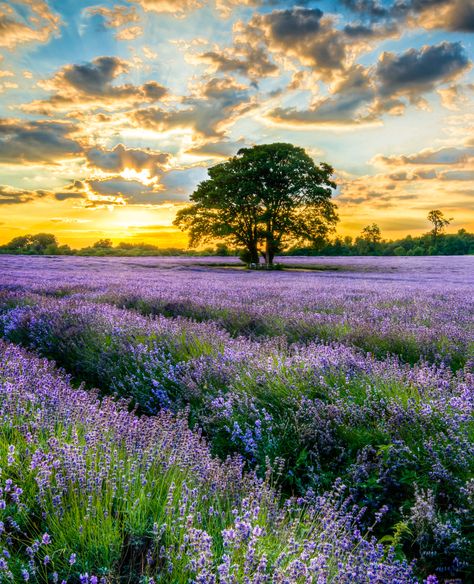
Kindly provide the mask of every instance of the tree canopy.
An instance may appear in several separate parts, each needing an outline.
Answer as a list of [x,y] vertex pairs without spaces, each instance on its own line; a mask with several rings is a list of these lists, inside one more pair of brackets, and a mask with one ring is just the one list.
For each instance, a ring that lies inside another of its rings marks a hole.
[[267,265],[273,265],[274,255],[290,245],[310,243],[314,246],[323,243],[333,230],[338,218],[335,205],[331,199],[332,191],[337,187],[331,179],[333,168],[325,162],[317,165],[304,149],[285,143],[276,143],[240,149],[235,157],[208,169],[209,179],[200,183],[190,198],[191,204],[178,212],[174,224],[189,232],[191,247],[208,241],[223,240],[244,248],[246,261],[257,265],[261,254]]

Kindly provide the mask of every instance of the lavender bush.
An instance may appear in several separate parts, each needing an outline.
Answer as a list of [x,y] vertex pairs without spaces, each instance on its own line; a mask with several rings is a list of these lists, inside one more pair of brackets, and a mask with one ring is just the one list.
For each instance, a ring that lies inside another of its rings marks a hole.
[[228,583],[233,582],[415,582],[410,568],[370,537],[363,537],[358,528],[360,511],[349,506],[343,485],[338,483],[330,496],[288,502],[281,508],[275,493],[266,483],[244,474],[237,458],[221,463],[212,458],[203,439],[188,430],[184,421],[163,412],[152,418],[139,418],[108,398],[99,403],[96,394],[75,388],[46,361],[40,360],[15,347],[0,343],[0,467],[0,581],[107,583],[123,581]]
[[443,362],[455,368],[463,367],[474,355],[473,330],[474,303],[472,294],[474,257],[440,258],[283,258],[282,262],[302,267],[336,268],[332,271],[253,273],[242,270],[210,270],[201,263],[216,263],[219,258],[56,258],[0,256],[0,269],[4,286],[26,288],[47,294],[66,295],[73,294],[138,310],[146,314],[159,314],[214,321],[234,335],[269,336],[285,336],[290,342],[317,341],[340,341],[358,346],[381,357],[394,352],[410,363],[423,359],[439,363]]
[[[392,544],[398,557],[416,558],[416,573],[426,576],[435,570],[440,580],[458,575],[469,581],[474,572],[473,504],[474,482],[473,410],[474,393],[471,283],[461,275],[461,257],[454,264],[416,258],[403,265],[397,259],[368,260],[339,272],[260,273],[215,271],[197,264],[180,266],[177,273],[168,260],[158,268],[151,260],[92,260],[89,269],[84,259],[13,258],[7,268],[0,287],[0,334],[57,361],[79,380],[131,403],[137,414],[163,416],[163,411],[171,412],[206,434],[212,452],[224,460],[238,452],[244,465],[264,480],[269,465],[279,470],[273,475],[288,497],[296,493],[312,505],[291,536],[299,543],[299,529],[322,503],[311,494],[331,490],[342,477],[352,500],[366,512],[358,521],[364,530],[375,520],[374,535]],[[221,531],[217,548],[209,543],[202,581],[245,582],[241,563],[234,569]],[[273,578],[279,573],[267,549],[262,560],[259,534],[254,552]],[[232,552],[242,559],[244,551],[232,547]],[[300,581],[286,574],[281,581]],[[339,573],[334,581],[345,581]]]

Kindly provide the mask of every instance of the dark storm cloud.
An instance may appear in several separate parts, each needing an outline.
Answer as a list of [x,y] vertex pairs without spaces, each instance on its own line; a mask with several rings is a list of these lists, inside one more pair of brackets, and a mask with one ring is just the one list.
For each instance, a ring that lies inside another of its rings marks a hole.
[[0,119],[0,162],[12,164],[39,163],[53,164],[61,159],[80,154],[82,150],[81,146],[69,135],[78,128],[69,123],[65,123],[42,121],[27,121],[15,119]]
[[393,95],[406,91],[419,93],[433,89],[438,82],[451,80],[467,69],[470,63],[467,54],[460,43],[452,43],[444,42],[438,45],[424,47],[420,50],[411,49],[400,55],[392,53],[383,53],[376,68],[376,75],[380,85],[380,92],[382,96]]

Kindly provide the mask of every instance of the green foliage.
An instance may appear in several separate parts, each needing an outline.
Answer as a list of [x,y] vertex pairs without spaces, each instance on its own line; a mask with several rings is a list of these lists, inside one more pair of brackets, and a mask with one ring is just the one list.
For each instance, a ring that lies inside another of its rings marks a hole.
[[54,255],[69,254],[73,252],[67,245],[59,246],[55,235],[46,233],[39,233],[34,235],[26,235],[13,238],[10,242],[3,246],[0,246],[0,252],[6,253],[17,254],[46,255]]
[[337,237],[331,242],[326,244],[320,249],[310,247],[302,248],[294,247],[288,250],[287,255],[304,255],[345,256],[368,255],[384,256],[405,255],[421,256],[426,255],[463,255],[474,254],[474,234],[468,232],[464,229],[460,229],[457,233],[438,235],[436,246],[433,245],[433,238],[431,232],[420,237],[406,236],[405,238],[393,241],[380,241],[369,245],[367,241],[360,237],[353,241],[350,237],[343,238]]
[[[354,240],[349,236],[343,237],[337,236],[330,242],[315,246],[304,247],[294,246],[283,252],[282,255],[310,256],[314,255],[331,256],[350,256],[365,255],[388,256],[397,255],[396,248],[403,248],[403,255],[412,256],[437,255],[463,255],[474,254],[474,234],[468,232],[464,229],[460,229],[456,234],[443,234],[438,237],[434,247],[431,233],[419,237],[407,236],[405,238],[393,241],[381,241],[369,243],[363,237],[359,237]],[[203,250],[185,250],[178,248],[159,248],[154,245],[142,242],[137,243],[121,242],[114,246],[97,245],[104,240],[100,240],[91,246],[76,250],[72,249],[67,245],[59,245],[55,243],[44,245],[30,245],[31,241],[36,241],[41,234],[16,237],[8,243],[0,247],[0,253],[11,254],[46,255],[116,256],[200,256],[215,255],[224,257],[240,255],[244,263],[251,263],[250,256],[247,250],[230,247],[223,243],[217,243],[215,248],[207,248]]]
[[202,182],[191,196],[191,205],[177,213],[174,224],[189,232],[190,246],[222,239],[245,249],[247,263],[258,264],[260,253],[264,256],[266,264],[271,265],[276,254],[291,244],[309,242],[317,245],[324,241],[333,228],[337,220],[335,205],[331,200],[332,189],[337,185],[331,180],[333,169],[326,163],[316,165],[303,149],[283,142],[241,149],[235,157],[208,170],[210,179]]

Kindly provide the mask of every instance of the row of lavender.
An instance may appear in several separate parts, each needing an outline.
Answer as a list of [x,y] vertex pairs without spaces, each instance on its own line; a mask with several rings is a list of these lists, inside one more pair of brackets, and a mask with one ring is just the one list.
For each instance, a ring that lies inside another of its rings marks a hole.
[[[355,502],[368,508],[367,517],[374,517],[383,505],[388,509],[376,532],[389,534],[398,552],[416,557],[420,573],[472,574],[473,539],[472,535],[474,484],[473,407],[474,380],[468,366],[455,372],[445,366],[421,364],[410,367],[391,357],[381,361],[343,345],[289,345],[285,338],[262,339],[234,338],[215,323],[197,323],[183,318],[145,317],[137,313],[83,299],[83,293],[64,298],[39,295],[29,291],[5,291],[1,298],[0,332],[7,339],[33,348],[58,362],[78,378],[138,403],[142,412],[156,413],[163,409],[188,412],[189,422],[204,429],[214,452],[222,457],[238,451],[250,465],[263,474],[268,463],[279,469],[284,488],[305,492],[308,488],[322,492],[343,477]],[[43,283],[35,290],[50,291]],[[55,290],[66,288],[64,280]]]
[[167,316],[183,316],[201,321],[214,321],[235,336],[245,335],[257,338],[264,336],[283,336],[290,342],[337,341],[356,346],[383,358],[387,353],[394,353],[412,364],[421,359],[436,363],[444,363],[455,369],[461,368],[474,357],[474,298],[472,294],[474,283],[474,258],[367,258],[345,265],[338,259],[324,259],[285,258],[297,265],[312,267],[317,260],[319,268],[333,267],[337,271],[258,273],[202,267],[202,257],[193,264],[188,259],[172,262],[170,258],[55,258],[5,258],[0,256],[0,269],[3,285],[11,288],[30,289],[47,295],[65,295],[76,294],[80,297],[135,309],[145,314],[161,314]]
[[128,412],[124,404],[108,399],[99,400],[93,392],[72,388],[68,378],[57,372],[50,363],[32,356],[18,348],[0,341],[0,582],[77,582],[83,584],[120,582],[229,583],[377,582],[414,583],[410,567],[399,561],[370,535],[363,537],[359,529],[361,513],[349,505],[343,484],[338,483],[331,497],[290,500],[282,507],[268,483],[245,473],[238,458],[219,463],[199,436],[187,429],[186,421],[163,412],[151,418]]

